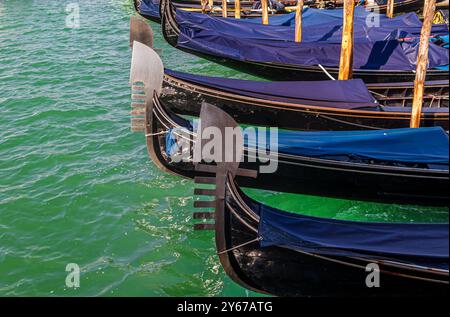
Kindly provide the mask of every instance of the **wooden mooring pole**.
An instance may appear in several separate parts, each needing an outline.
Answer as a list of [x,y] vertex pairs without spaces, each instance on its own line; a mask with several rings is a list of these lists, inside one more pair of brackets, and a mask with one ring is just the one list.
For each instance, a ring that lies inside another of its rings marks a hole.
[[416,75],[414,83],[414,91],[410,124],[410,128],[418,128],[420,124],[422,108],[424,92],[424,87],[428,65],[428,59],[429,41],[436,4],[436,0],[425,0],[423,13],[424,19],[421,31],[416,68]]
[[240,19],[241,17],[241,9],[240,0],[235,0],[235,17],[236,19]]
[[387,9],[386,14],[388,18],[393,18],[394,16],[394,0],[387,0]]
[[266,25],[269,24],[268,9],[268,0],[261,0],[262,14],[262,23]]
[[204,15],[206,12],[206,10],[207,0],[202,0],[200,1],[201,3],[201,11]]
[[296,14],[295,17],[295,42],[301,42],[302,40],[302,13],[304,4],[304,0],[297,0]]
[[227,2],[226,0],[222,0],[222,17],[227,18],[228,14],[227,9]]
[[352,78],[353,58],[353,40],[354,22],[355,0],[344,0],[344,19],[343,24],[342,39],[340,59],[339,75],[338,80],[347,80]]

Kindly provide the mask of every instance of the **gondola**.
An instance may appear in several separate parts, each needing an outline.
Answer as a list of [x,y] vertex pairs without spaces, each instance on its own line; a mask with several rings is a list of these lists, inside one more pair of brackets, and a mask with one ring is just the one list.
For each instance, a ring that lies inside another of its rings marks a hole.
[[157,23],[161,23],[160,10],[159,6],[160,6],[159,0],[133,0],[134,7],[136,11],[137,12],[143,17],[149,20],[153,21]]
[[[218,257],[225,272],[233,281],[250,290],[275,296],[360,297],[413,296],[448,296],[448,267],[449,263],[448,254],[449,247],[448,224],[392,223],[360,222],[327,219],[290,213],[267,206],[248,197],[240,189],[234,178],[239,175],[255,177],[254,171],[243,168],[236,162],[225,162],[223,157],[213,168],[198,163],[197,170],[210,170],[210,177],[195,178],[197,186],[194,193],[203,199],[194,201],[194,207],[202,208],[202,212],[194,212],[193,217],[196,221],[194,228],[200,230],[210,229],[215,230],[215,240]],[[203,129],[214,127],[224,132],[227,127],[233,128],[237,125],[232,118],[213,106],[204,105],[201,116]],[[237,141],[234,147],[238,155],[244,143]],[[207,190],[202,184],[211,184]],[[213,199],[205,200],[210,195]]]
[[[430,128],[363,131],[321,132],[302,132],[284,131],[279,133],[277,153],[267,155],[271,162],[278,166],[275,174],[261,174],[257,179],[237,178],[239,185],[270,190],[349,199],[410,204],[439,205],[448,205],[448,136],[439,126]],[[150,47],[134,41],[131,83],[144,82],[146,94],[142,95],[142,87],[133,85],[133,115],[137,117],[132,120],[134,130],[145,130],[148,152],[155,164],[163,170],[178,175],[191,178],[202,174],[195,171],[192,161],[176,161],[180,142],[188,141],[186,154],[190,155],[192,151],[194,131],[191,122],[168,110],[159,97],[163,79],[163,66],[159,59],[154,59],[140,63],[147,54],[157,55]],[[320,142],[328,140],[332,143],[317,145],[326,152],[309,149],[308,143],[314,144],[313,139]],[[244,167],[254,169],[262,167],[263,163],[256,161],[243,163]],[[254,158],[256,151],[248,142],[245,157]],[[369,155],[365,152],[370,144]],[[152,96],[156,92],[153,99],[145,97]],[[146,103],[138,102],[146,99]]]
[[[177,48],[226,65],[275,80],[326,80],[331,78],[337,78],[340,41],[339,29],[342,18],[337,18],[336,13],[330,13],[325,10],[317,10],[309,9],[311,26],[316,32],[309,32],[304,18],[304,36],[312,39],[304,39],[302,43],[294,43],[293,38],[293,27],[285,23],[292,23],[294,15],[286,15],[272,18],[270,26],[264,26],[250,20],[229,20],[175,9],[171,0],[161,0],[162,24],[163,34],[168,43]],[[415,48],[420,31],[420,21],[413,13],[385,21],[382,28],[370,28],[375,33],[372,42],[366,39],[366,12],[361,10],[359,19],[355,19],[355,30],[361,31],[359,43],[355,41],[353,78],[362,78],[366,83],[391,82],[413,82],[415,77],[413,63]],[[427,73],[427,80],[444,80],[448,78],[448,50],[434,43],[430,48],[430,68]],[[433,36],[448,35],[447,25],[434,25]],[[330,23],[321,22],[327,17]],[[395,38],[389,37],[396,32]],[[316,25],[320,19],[321,25]],[[397,23],[402,26],[397,29]],[[410,31],[415,34],[410,37]],[[380,20],[385,18],[380,15]],[[325,45],[322,41],[329,43]]]
[[[160,6],[160,0],[133,0],[134,5],[135,9],[139,14],[145,18],[158,23],[161,23]],[[256,17],[260,17],[261,15],[260,11],[252,9],[253,1],[241,1],[241,18]],[[175,6],[187,10],[201,10],[201,0],[183,0],[181,1],[176,1]],[[215,16],[220,16],[222,13],[218,10],[208,10],[208,14]],[[222,2],[220,1],[213,1],[214,8],[221,8]],[[228,7],[230,11],[230,14],[232,14],[234,9],[233,3],[228,3]],[[269,13],[274,14],[279,13],[272,9]]]
[[[285,129],[296,129],[313,131],[404,128],[409,127],[413,89],[413,83],[372,84],[367,86],[361,81],[354,80],[343,83],[334,81],[294,82],[275,82],[269,83],[202,76],[177,72],[166,69],[161,99],[171,111],[183,115],[198,116],[202,102],[207,102],[215,105],[229,113],[240,123],[268,126],[274,126]],[[445,130],[449,130],[448,89],[448,81],[436,81],[427,83],[427,93],[422,114],[421,127],[440,126]],[[345,91],[345,100],[329,102],[333,97],[333,92]],[[352,96],[356,97],[362,90],[366,99],[348,103]],[[280,96],[280,92],[286,93]],[[315,99],[309,99],[312,95]]]
[[[133,0],[135,10],[142,16],[159,24],[161,21],[159,6],[159,0]],[[394,13],[404,13],[419,10],[423,4],[421,0],[395,0],[394,7]],[[324,1],[320,2],[314,1],[306,1],[305,5],[313,8],[334,9],[342,9],[342,2],[334,1]],[[177,5],[184,8],[195,9],[201,9],[201,0],[193,0],[191,1],[177,1]],[[241,6],[243,17],[252,16],[252,17],[260,15],[255,12],[251,15],[250,12],[254,1],[241,1]],[[377,1],[377,9],[379,13],[386,13],[387,7],[385,1]],[[296,1],[279,1],[285,5],[291,5],[292,7],[296,5]],[[214,7],[221,7],[222,3],[221,1],[214,1],[213,3]],[[233,3],[229,3],[233,8]]]
[[[419,0],[394,0],[394,13],[399,14],[403,13],[416,11],[420,10],[423,6],[423,1]],[[343,1],[336,1],[330,0],[332,1],[321,1],[323,2],[315,1],[311,1],[312,3],[308,6],[315,8],[324,8],[329,9],[342,8],[343,4]],[[387,0],[374,0],[375,4],[377,5],[377,9],[379,13],[386,13],[387,9]],[[292,1],[293,4],[296,1]],[[357,1],[358,3],[362,1]]]
[[[276,82],[272,83],[201,76],[177,72],[165,69],[163,88],[160,99],[173,112],[184,115],[198,116],[202,102],[211,103],[231,114],[240,123],[267,126],[275,126],[286,129],[315,130],[337,130],[382,129],[409,127],[413,87],[413,83],[372,84],[366,86],[359,80],[344,81],[286,82]],[[448,80],[427,83],[421,126],[440,126],[448,131]],[[140,19],[131,17],[130,43],[136,40],[152,47],[152,32],[149,25]],[[140,63],[161,63],[159,56],[152,54],[144,57]],[[152,57],[159,61],[151,61]]]

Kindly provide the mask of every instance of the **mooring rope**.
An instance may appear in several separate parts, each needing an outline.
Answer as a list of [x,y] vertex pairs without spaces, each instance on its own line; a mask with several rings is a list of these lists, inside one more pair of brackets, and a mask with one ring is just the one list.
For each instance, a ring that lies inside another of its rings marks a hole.
[[[174,127],[172,128],[171,128],[163,122],[161,118],[159,117],[157,112],[155,111],[153,111],[154,114],[158,121],[167,129],[165,132],[166,133],[171,130],[172,130],[175,135],[188,141],[194,143],[196,142],[195,139],[191,139],[181,134],[175,130],[173,130],[171,129],[178,128],[183,128],[179,126],[174,124],[173,123]],[[162,113],[159,114],[163,115]]]
[[318,65],[325,74],[332,80],[336,80],[321,64],[318,64]]
[[171,130],[165,130],[163,131],[158,132],[154,133],[151,133],[145,134],[146,137],[151,136],[156,136],[165,134],[169,132]]
[[385,95],[374,91],[373,90],[369,90],[370,93],[374,95],[377,95],[384,98],[385,98],[389,97]]
[[220,255],[239,248],[244,246],[255,242],[263,240],[262,239],[262,237],[258,237],[250,241],[248,241],[233,247],[222,251],[217,252],[218,255]]

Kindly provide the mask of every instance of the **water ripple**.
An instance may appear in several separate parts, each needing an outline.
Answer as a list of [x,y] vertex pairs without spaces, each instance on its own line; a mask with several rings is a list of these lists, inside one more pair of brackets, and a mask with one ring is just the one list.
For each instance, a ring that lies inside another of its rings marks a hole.
[[[192,182],[162,173],[148,160],[143,135],[129,133],[129,78],[130,52],[128,46],[129,16],[135,14],[131,0],[79,0],[81,29],[68,29],[65,25],[65,1],[2,0],[0,6],[0,205],[0,295],[94,296],[98,295],[175,296],[198,295],[247,295],[251,294],[226,278],[215,254],[213,233],[192,231]],[[385,218],[405,219],[407,210],[392,218],[393,213],[383,207],[381,212],[360,204],[343,201],[326,203],[312,198],[295,199],[291,196],[253,191],[253,195],[288,209],[299,209],[339,218],[356,217],[367,219]],[[156,24],[152,23],[157,48],[162,48],[164,61],[168,67],[189,72],[240,78],[251,77],[170,48],[164,41]],[[73,262],[81,266],[81,287],[75,290],[65,287],[66,265]],[[431,216],[432,220],[441,220],[446,216],[439,210]],[[418,211],[418,219],[430,218],[430,213]]]

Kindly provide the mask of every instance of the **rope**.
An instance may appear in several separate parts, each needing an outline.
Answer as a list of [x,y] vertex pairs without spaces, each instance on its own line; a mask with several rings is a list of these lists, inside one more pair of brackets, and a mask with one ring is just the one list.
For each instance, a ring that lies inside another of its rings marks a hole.
[[168,130],[164,130],[166,131],[162,131],[155,133],[151,133],[145,134],[146,137],[151,136],[156,136],[164,134],[170,131]]
[[262,237],[258,237],[254,239],[233,247],[222,251],[217,252],[218,256],[219,255],[232,251],[236,249],[252,243],[262,240]]
[[336,80],[321,64],[318,64],[318,65],[325,74],[332,80]]
[[[157,112],[155,111],[152,112],[154,113],[157,120],[167,129],[166,133],[167,132],[172,129],[164,123],[160,117],[159,117]],[[174,132],[173,130],[174,135],[175,135],[188,141],[194,143],[196,142],[196,140],[190,139],[181,134],[175,130]],[[175,128],[181,128],[180,126],[173,124]],[[162,113],[161,115],[163,115]]]
[[384,128],[369,126],[350,122],[334,118],[324,115],[318,115],[320,116],[331,121],[333,121],[341,123],[352,126],[354,126],[362,128],[369,130],[381,130]]
[[430,102],[429,107],[431,108],[436,98],[435,97],[437,96],[433,95],[432,94],[432,98]]
[[387,98],[387,96],[380,93],[376,92],[372,90],[369,90],[370,93],[374,95],[377,95],[384,98]]

